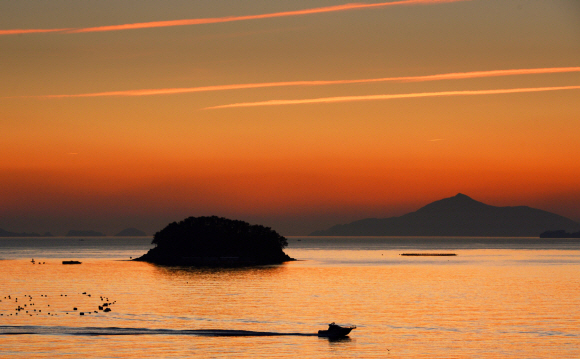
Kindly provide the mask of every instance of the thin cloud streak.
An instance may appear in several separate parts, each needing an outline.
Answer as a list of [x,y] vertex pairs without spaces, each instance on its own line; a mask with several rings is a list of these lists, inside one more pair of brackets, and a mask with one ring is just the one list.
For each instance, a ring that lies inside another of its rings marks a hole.
[[21,34],[42,33],[63,32],[74,30],[74,28],[62,28],[60,29],[18,29],[4,30],[0,30],[0,36],[3,35],[15,35]]
[[255,15],[235,16],[231,16],[215,18],[204,18],[160,21],[137,23],[103,26],[84,28],[41,30],[42,29],[18,30],[0,30],[0,35],[21,34],[27,33],[42,32],[84,33],[91,32],[99,32],[129,30],[136,29],[167,27],[221,23],[239,21],[296,16],[325,13],[370,8],[377,8],[390,6],[411,5],[425,5],[469,1],[471,0],[399,0],[401,1],[385,2],[373,4],[357,3],[352,3],[340,5],[317,8],[272,13]]
[[114,31],[136,29],[163,27],[194,25],[219,23],[260,19],[295,16],[315,14],[369,8],[373,8],[403,5],[430,4],[459,2],[468,0],[401,0],[403,1],[386,2],[374,4],[367,4],[353,3],[341,5],[317,8],[273,13],[256,15],[236,16],[232,16],[216,18],[188,19],[127,24],[86,28],[69,31],[71,33],[93,32]]
[[408,77],[403,77],[388,79],[378,79],[375,81],[388,81],[386,80],[405,82],[416,82],[440,80],[461,79],[508,76],[519,75],[542,74],[573,72],[580,72],[580,67],[559,67],[555,68],[545,68],[523,69],[494,70],[488,71],[480,71],[442,74]]
[[204,108],[205,110],[231,108],[250,107],[275,106],[307,104],[336,103],[347,102],[396,99],[411,98],[438,97],[461,96],[487,95],[500,94],[526,93],[551,91],[580,89],[580,86],[564,86],[560,87],[521,88],[509,89],[482,90],[462,91],[449,91],[420,93],[392,94],[355,96],[347,96],[323,98],[295,100],[274,100],[258,102],[244,103],[238,103]]
[[370,79],[307,81],[272,82],[268,83],[238,84],[209,86],[185,88],[146,89],[77,94],[30,96],[37,98],[63,98],[86,97],[128,97],[143,96],[164,95],[216,91],[278,87],[305,86],[314,86],[369,83],[388,82],[420,82],[477,78],[522,75],[541,74],[576,72],[580,72],[580,67],[560,67],[555,68],[518,69],[483,71],[440,74],[421,76],[394,77]]

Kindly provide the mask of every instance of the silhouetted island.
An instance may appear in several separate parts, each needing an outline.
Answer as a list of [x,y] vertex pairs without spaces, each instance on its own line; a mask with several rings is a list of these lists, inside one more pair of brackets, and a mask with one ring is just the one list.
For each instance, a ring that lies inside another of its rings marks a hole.
[[542,231],[562,229],[570,231],[580,231],[580,224],[569,219],[553,213],[525,206],[507,207],[496,207],[479,202],[463,194],[433,202],[416,211],[399,217],[362,219],[348,224],[334,226],[327,230],[322,230],[311,233],[310,236],[427,236],[516,237],[537,237]]
[[564,230],[557,230],[553,231],[546,231],[540,234],[540,238],[580,238],[580,231],[575,233],[571,233],[567,232]]
[[283,248],[287,247],[287,239],[270,228],[259,225],[254,225],[241,221],[212,216],[213,217],[190,217],[178,222],[173,222],[155,234],[152,243],[157,245],[141,257],[133,260],[165,265],[204,266],[216,266],[220,267],[277,264],[294,260],[284,253]]
[[106,236],[105,234],[92,230],[71,230],[65,235],[68,237],[84,237],[97,236],[101,237]]
[[22,232],[24,233],[19,233],[7,231],[0,228],[0,237],[50,237],[54,236],[49,232],[46,232],[42,235],[34,232],[30,233]]
[[129,236],[133,237],[138,236],[146,236],[146,233],[135,228],[129,228],[125,229],[114,235],[117,236]]

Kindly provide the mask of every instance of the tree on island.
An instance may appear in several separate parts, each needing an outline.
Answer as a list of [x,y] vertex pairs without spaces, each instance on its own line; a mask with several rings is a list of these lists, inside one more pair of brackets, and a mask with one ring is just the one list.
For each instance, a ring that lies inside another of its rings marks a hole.
[[176,265],[238,265],[277,264],[287,261],[293,260],[282,251],[287,245],[287,239],[270,228],[259,225],[251,225],[243,221],[234,220],[213,216],[211,217],[190,217],[178,222],[171,223],[155,234],[152,243],[157,246],[136,260],[159,264]]

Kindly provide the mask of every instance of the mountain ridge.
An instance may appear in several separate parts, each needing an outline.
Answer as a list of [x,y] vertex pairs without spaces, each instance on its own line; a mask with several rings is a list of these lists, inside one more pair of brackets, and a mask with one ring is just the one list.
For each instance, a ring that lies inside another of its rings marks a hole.
[[576,231],[580,230],[580,224],[562,216],[549,212],[527,206],[514,206],[498,207],[479,202],[464,194],[459,193],[455,196],[442,199],[428,204],[415,211],[397,217],[381,218],[366,218],[346,224],[336,225],[328,229],[312,232],[310,236],[467,236],[474,237],[478,236],[499,237],[537,237],[541,233],[548,230],[559,230]]

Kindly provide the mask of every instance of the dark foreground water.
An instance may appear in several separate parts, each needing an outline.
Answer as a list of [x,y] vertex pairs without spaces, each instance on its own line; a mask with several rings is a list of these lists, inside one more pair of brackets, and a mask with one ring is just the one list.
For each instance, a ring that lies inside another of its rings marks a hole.
[[[286,252],[300,261],[274,266],[240,269],[198,269],[160,266],[127,261],[146,252],[152,238],[0,238],[0,357],[140,358],[147,357],[181,357],[379,358],[468,358],[479,357],[580,358],[580,240],[542,240],[530,238],[323,238],[291,237]],[[333,341],[315,336],[330,321],[358,325],[349,338]],[[457,253],[456,257],[404,257],[399,254],[408,252],[429,253]],[[61,260],[82,260],[82,265],[62,265]],[[105,303],[109,303],[110,313],[98,309]]]

